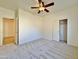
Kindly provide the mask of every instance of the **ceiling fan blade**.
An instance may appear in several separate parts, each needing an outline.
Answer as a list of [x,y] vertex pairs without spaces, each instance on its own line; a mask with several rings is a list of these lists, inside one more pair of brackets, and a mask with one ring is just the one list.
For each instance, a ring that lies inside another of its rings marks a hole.
[[54,5],[54,2],[51,3],[46,5],[44,6],[47,7]]
[[40,7],[38,7],[31,7],[31,9],[36,9]]
[[45,9],[44,10],[44,11],[49,12],[49,10]]
[[44,2],[42,2],[43,8],[44,6]]
[[38,14],[41,12],[39,9]]
[[38,0],[39,3],[43,2],[41,1],[43,0]]

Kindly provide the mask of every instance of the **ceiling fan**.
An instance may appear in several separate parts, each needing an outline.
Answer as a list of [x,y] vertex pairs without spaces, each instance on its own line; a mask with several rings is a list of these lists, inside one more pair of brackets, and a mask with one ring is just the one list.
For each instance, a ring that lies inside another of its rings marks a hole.
[[39,6],[37,7],[31,7],[31,9],[38,9],[38,15],[41,11],[45,11],[48,12],[50,11],[45,8],[55,5],[54,4],[54,2],[50,3],[45,5],[43,1],[42,0],[38,0],[38,2]]

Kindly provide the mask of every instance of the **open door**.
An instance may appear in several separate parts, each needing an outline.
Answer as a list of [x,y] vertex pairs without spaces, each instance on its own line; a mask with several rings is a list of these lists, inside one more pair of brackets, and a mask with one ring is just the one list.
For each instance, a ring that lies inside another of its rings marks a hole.
[[63,42],[67,43],[67,19],[63,19],[65,20],[59,20],[59,39],[62,43]]
[[16,44],[16,20],[7,18],[3,18],[3,45],[14,43],[12,44]]

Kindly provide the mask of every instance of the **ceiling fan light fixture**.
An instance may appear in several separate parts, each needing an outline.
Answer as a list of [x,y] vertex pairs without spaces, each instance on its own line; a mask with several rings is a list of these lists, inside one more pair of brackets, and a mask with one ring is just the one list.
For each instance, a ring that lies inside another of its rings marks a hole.
[[54,2],[52,2],[48,4],[43,4],[45,3],[41,0],[38,0],[38,7],[30,7],[33,9],[38,9],[38,14],[42,11],[44,11],[48,13],[50,11],[46,8],[49,7],[54,5]]
[[44,11],[45,8],[44,7],[40,7],[39,9],[40,11]]

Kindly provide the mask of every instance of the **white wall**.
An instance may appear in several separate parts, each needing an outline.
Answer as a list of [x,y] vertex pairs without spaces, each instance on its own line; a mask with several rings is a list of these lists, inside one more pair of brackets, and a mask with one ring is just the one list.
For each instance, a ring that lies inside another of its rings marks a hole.
[[[55,40],[59,41],[59,20],[66,19],[68,19],[68,34],[67,38],[69,46],[70,45],[77,46],[77,40],[78,42],[77,35],[77,23],[78,25],[77,20],[78,22],[77,15],[77,6],[72,6],[74,7],[71,7],[67,9],[61,11],[54,14],[48,15],[44,17],[41,17],[33,15],[20,9],[19,12],[19,42],[20,44],[24,43],[38,39],[42,38],[42,35],[45,39],[52,40],[52,39]],[[3,31],[3,24],[2,19],[3,17],[10,18],[15,18],[15,12],[11,10],[10,10],[0,7],[0,46],[2,44],[3,34],[2,35]]]
[[[21,44],[31,41],[42,38],[42,19],[40,17],[36,16],[33,15],[28,12],[26,12],[20,9],[20,10],[17,11],[20,12],[16,15],[15,15],[15,11],[14,11],[0,7],[0,45],[2,45],[3,35],[3,18],[8,18],[15,19],[15,16],[17,16],[18,14],[19,18],[19,43]],[[18,31],[17,30],[17,32],[18,32]]]
[[73,6],[69,8],[63,10],[54,14],[53,13],[50,15],[45,16],[44,19],[45,24],[44,25],[44,30],[45,28],[44,34],[44,38],[51,40],[53,39],[54,40],[59,41],[59,20],[66,19],[68,19],[68,23],[67,36],[67,41],[69,45],[77,46],[78,42],[78,35],[77,37],[78,33],[77,35],[78,29],[77,31],[78,28],[77,27],[78,21],[77,16],[78,18],[77,12],[78,14],[77,9],[77,5],[76,5],[74,6]]
[[44,39],[52,40],[53,36],[53,23],[52,19],[51,21],[52,17],[46,16],[47,17],[43,17],[43,32],[44,36],[43,34]]
[[40,39],[42,36],[42,19],[40,17],[36,16],[33,15],[27,12],[20,9],[19,12],[19,44],[21,44],[32,41],[38,39]]

